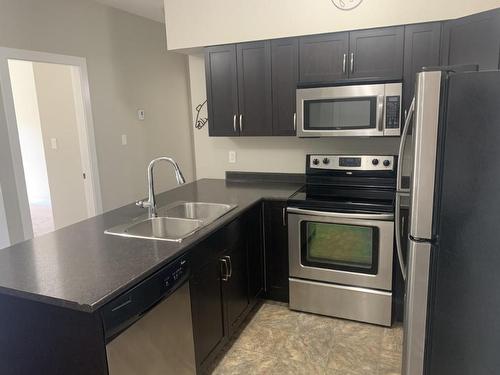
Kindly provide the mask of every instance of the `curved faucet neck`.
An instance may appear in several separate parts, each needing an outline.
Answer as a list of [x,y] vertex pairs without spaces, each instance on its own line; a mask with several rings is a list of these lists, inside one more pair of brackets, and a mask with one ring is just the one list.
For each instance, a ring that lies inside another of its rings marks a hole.
[[151,161],[148,166],[148,201],[149,217],[156,217],[157,215],[156,199],[154,185],[154,167],[157,162],[161,161],[165,161],[170,163],[174,167],[175,175],[178,184],[180,185],[185,183],[185,179],[178,165],[173,158],[166,157],[159,157]]

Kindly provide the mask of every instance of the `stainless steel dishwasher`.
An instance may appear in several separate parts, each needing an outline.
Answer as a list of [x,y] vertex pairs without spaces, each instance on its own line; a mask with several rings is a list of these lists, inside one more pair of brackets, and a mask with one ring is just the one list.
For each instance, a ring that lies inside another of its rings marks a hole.
[[106,340],[106,346],[109,375],[143,375],[196,374],[190,298],[188,277],[190,273],[185,259],[181,259],[154,274],[133,288],[109,303],[103,308],[102,315]]

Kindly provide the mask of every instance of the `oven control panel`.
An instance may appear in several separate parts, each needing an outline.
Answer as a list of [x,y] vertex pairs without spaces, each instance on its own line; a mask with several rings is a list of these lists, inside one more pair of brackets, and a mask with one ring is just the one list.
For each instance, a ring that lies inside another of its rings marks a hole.
[[373,171],[381,170],[386,171],[391,171],[395,170],[395,156],[379,155],[323,155],[309,155],[309,168],[316,169],[339,170],[350,170]]

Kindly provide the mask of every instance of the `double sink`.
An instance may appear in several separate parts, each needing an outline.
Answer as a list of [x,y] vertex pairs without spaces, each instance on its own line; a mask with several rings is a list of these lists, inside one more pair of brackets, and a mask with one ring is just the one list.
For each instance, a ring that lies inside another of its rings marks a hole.
[[157,217],[148,218],[143,216],[135,219],[130,223],[119,225],[105,231],[108,234],[126,237],[160,240],[176,242],[180,242],[205,226],[211,223],[238,206],[234,204],[209,203],[203,202],[177,202],[157,209]]

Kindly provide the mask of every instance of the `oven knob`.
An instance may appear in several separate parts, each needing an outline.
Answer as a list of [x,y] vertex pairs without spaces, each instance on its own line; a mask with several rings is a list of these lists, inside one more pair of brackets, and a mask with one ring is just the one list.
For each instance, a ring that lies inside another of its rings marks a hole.
[[324,158],[323,161],[324,164],[329,164],[330,160],[329,158]]
[[384,166],[387,167],[392,163],[388,160],[384,160],[383,163]]
[[314,165],[318,165],[320,163],[319,159],[313,159],[313,161],[312,161]]
[[375,165],[375,166],[379,164],[379,160],[375,158],[375,159],[372,160],[372,164]]

